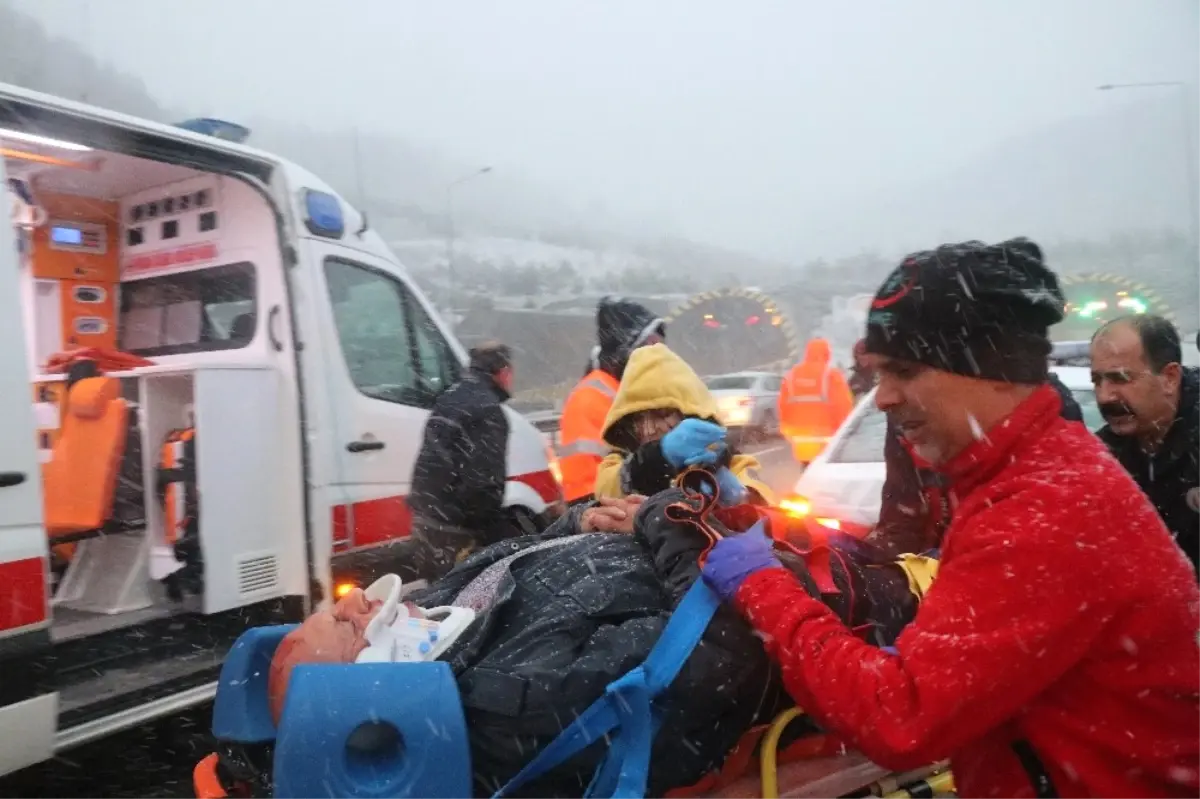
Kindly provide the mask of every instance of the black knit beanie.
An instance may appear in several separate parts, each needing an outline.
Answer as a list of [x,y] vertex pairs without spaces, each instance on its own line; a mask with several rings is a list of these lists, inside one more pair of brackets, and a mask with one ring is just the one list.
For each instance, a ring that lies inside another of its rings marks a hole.
[[599,350],[595,355],[596,364],[619,379],[631,353],[653,333],[665,338],[665,321],[641,304],[619,297],[604,297],[597,307],[597,337]]
[[978,378],[1017,383],[1036,384],[1046,381],[1051,345],[1047,328],[1063,319],[1066,301],[1055,274],[1044,265],[1041,249],[1028,239],[1015,239],[992,245],[976,241],[943,245],[935,250],[910,254],[888,277],[875,295],[867,320],[866,352],[928,365],[936,369]]

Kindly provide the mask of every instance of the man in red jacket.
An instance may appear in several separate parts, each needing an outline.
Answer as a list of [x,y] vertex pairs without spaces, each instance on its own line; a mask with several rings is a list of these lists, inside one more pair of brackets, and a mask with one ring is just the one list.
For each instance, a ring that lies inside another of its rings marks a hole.
[[722,539],[709,555],[704,577],[761,631],[797,705],[881,764],[900,771],[949,757],[962,796],[1197,796],[1200,791],[1200,595],[1189,565],[1144,495],[1085,427],[1060,418],[1060,396],[1047,382],[1048,327],[1061,319],[1065,301],[1055,276],[1028,248],[971,242],[909,256],[881,286],[868,317],[867,349],[881,376],[876,400],[918,456],[947,477],[952,518],[942,544],[940,570],[912,622],[889,652],[861,641],[777,563],[764,536],[754,533]]

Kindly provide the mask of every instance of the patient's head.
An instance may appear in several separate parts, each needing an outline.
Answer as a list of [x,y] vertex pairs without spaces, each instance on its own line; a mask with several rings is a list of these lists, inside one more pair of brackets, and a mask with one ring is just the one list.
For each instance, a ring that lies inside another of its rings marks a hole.
[[[296,665],[322,663],[342,664],[354,662],[368,644],[365,635],[366,627],[381,607],[381,602],[368,600],[362,589],[355,588],[336,603],[331,611],[320,611],[311,616],[282,640],[271,662],[268,685],[270,708],[274,719],[278,723],[292,670]],[[410,603],[405,603],[413,615],[420,615],[420,611]]]

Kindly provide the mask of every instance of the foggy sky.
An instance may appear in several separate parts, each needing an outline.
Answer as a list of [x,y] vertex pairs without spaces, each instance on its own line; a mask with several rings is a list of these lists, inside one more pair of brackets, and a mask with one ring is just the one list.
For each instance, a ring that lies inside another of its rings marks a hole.
[[[1196,78],[1200,8],[1194,0],[776,0],[494,0],[415,2],[404,0],[7,0],[12,6],[42,21],[52,34],[75,39],[103,59],[139,77],[168,106],[235,120],[275,117],[314,127],[392,131],[466,164],[484,164],[545,182],[575,199],[595,198],[626,217],[648,220],[670,233],[773,256],[795,256],[806,217],[947,172],[1000,141],[1062,120],[1101,112],[1139,99],[1094,91],[1099,83]],[[810,247],[847,248],[846,236],[808,243]]]

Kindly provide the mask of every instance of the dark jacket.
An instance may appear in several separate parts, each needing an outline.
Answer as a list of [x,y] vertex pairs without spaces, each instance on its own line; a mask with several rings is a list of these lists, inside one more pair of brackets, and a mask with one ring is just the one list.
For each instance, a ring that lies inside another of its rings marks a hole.
[[[933,470],[919,468],[889,419],[884,446],[884,456],[886,472],[878,524],[869,538],[873,543],[891,553],[922,552],[939,546],[951,515],[945,478]],[[1082,411],[1070,391],[1052,372],[1048,382],[1058,392],[1061,404],[1060,416],[1069,421],[1083,421]]]
[[855,401],[870,391],[874,386],[876,382],[876,375],[874,370],[856,364],[851,367],[847,384],[855,399]]
[[[493,602],[445,655],[457,677],[468,724],[477,795],[491,795],[601,695],[607,685],[644,661],[676,606],[699,575],[698,558],[709,541],[693,527],[667,520],[664,507],[683,498],[675,488],[650,497],[636,516],[634,535],[589,533],[509,562],[501,575]],[[781,689],[781,678],[748,625],[728,606],[719,608],[699,645],[658,706],[664,710],[663,726],[655,741],[647,796],[660,796],[670,788],[692,784],[717,766],[751,725],[768,722],[792,702]],[[822,596],[801,559],[784,555],[782,559],[810,590],[849,624],[879,624],[878,642],[889,645],[917,609],[902,571],[873,567],[872,552],[847,551],[844,557],[832,560],[832,582],[841,590],[837,596]],[[447,605],[490,565],[531,546],[578,533],[583,506],[571,510],[543,534],[511,539],[478,551],[442,579],[408,597],[423,607]],[[605,750],[602,745],[521,790],[524,796],[581,796]],[[792,723],[785,742],[813,730],[804,723]]]
[[[444,656],[457,676],[469,731],[477,795],[491,795],[601,695],[608,684],[643,662],[674,609],[699,574],[698,557],[707,540],[692,528],[665,520],[663,508],[683,495],[672,489],[649,499],[638,514],[635,535],[587,534],[557,547],[536,551],[509,563],[501,578],[494,602]],[[719,608],[703,639],[667,693],[662,729],[655,740],[648,795],[659,796],[671,787],[693,783],[718,764],[746,730],[788,704],[777,673],[751,630],[730,607]],[[409,597],[424,608],[447,604],[489,565],[533,544],[576,532],[583,507],[576,507],[541,535],[511,539],[479,551],[429,588]],[[520,791],[525,796],[581,796],[605,751],[602,744]]]
[[491,376],[472,369],[460,381],[438,397],[424,428],[423,443],[415,464],[409,503],[418,525],[423,519],[468,531],[486,542],[501,519],[507,468],[506,461],[509,427],[502,405],[509,395],[495,383]]
[[1145,454],[1135,438],[1117,436],[1107,425],[1098,432],[1100,438],[1152,502],[1165,524],[1196,569],[1200,569],[1200,465],[1200,379],[1197,368],[1187,367],[1184,371],[1176,417],[1158,450],[1151,455]]

